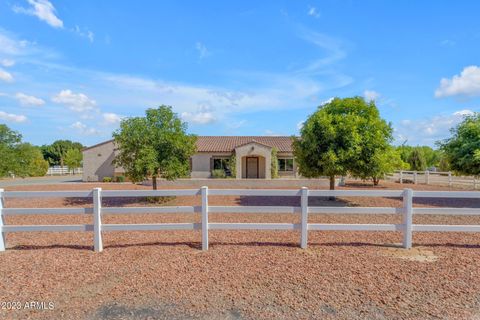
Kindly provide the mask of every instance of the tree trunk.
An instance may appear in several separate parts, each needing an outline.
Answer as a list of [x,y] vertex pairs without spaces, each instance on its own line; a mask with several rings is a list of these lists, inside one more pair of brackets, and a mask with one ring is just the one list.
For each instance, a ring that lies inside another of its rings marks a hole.
[[[335,190],[335,177],[334,175],[329,177],[330,186],[330,190]],[[334,201],[337,199],[333,196],[330,196],[329,199],[330,201]]]
[[373,184],[374,186],[378,186],[380,179],[377,177],[373,177]]
[[153,190],[157,190],[157,178],[154,174],[154,176],[152,176],[152,186]]

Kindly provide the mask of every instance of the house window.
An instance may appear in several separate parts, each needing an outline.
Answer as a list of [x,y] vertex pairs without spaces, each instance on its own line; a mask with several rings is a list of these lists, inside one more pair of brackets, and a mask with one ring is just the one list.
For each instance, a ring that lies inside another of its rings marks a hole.
[[230,161],[230,159],[228,158],[214,158],[213,161],[213,169],[216,170],[224,170],[227,176],[231,176]]
[[278,159],[278,171],[286,172],[290,171],[293,171],[293,159],[291,158],[285,158],[281,159]]

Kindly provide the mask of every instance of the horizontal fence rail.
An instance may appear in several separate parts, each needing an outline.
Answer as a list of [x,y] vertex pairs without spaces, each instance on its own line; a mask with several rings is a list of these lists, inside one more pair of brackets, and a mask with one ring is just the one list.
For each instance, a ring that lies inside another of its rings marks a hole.
[[[100,188],[84,191],[5,191],[0,188],[0,251],[4,251],[6,246],[6,234],[12,232],[94,232],[94,249],[97,253],[103,250],[102,232],[119,231],[156,231],[179,230],[199,230],[202,235],[202,250],[208,250],[209,241],[208,230],[282,230],[300,232],[300,248],[307,248],[309,231],[386,231],[401,232],[403,236],[403,248],[412,248],[412,232],[480,232],[480,225],[449,225],[413,224],[413,215],[467,215],[471,216],[480,215],[480,208],[449,208],[413,207],[413,198],[480,198],[480,192],[438,191],[415,191],[411,189],[397,190],[310,190],[305,187],[293,190],[253,189],[210,189],[204,187],[197,189],[145,190],[104,190]],[[121,207],[102,207],[102,198],[145,197],[156,197],[159,196],[200,196],[202,205],[192,206]],[[333,197],[383,197],[400,198],[403,202],[402,207],[354,207],[308,206],[309,197]],[[167,214],[201,214],[201,221],[188,223],[106,224],[101,221],[103,215],[133,214]],[[211,196],[261,196],[284,197],[300,197],[300,206],[210,206],[208,201]],[[6,208],[4,198],[45,198],[43,197],[82,198],[91,201],[93,207],[81,208]],[[373,215],[382,214],[402,216],[402,224],[350,224],[328,223],[309,223],[309,215],[317,214],[348,215]],[[22,215],[92,215],[92,224],[44,225],[6,225],[5,216],[19,216]],[[238,214],[290,214],[299,216],[299,223],[231,223],[209,222],[209,215],[217,213]]]
[[471,186],[475,190],[480,183],[476,176],[456,176],[451,173],[453,172],[424,171],[415,171],[397,170],[391,176],[390,174],[390,179],[398,180],[402,184],[405,182],[412,182],[415,184],[422,183],[427,184],[448,185],[450,188],[454,185],[463,186]]

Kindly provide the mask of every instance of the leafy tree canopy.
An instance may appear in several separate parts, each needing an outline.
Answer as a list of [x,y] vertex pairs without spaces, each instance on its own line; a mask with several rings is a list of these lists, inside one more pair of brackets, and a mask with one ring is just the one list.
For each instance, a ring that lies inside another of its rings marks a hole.
[[32,145],[28,143],[21,143],[16,147],[14,151],[16,162],[14,166],[13,171],[16,175],[21,177],[38,176],[43,176],[47,173],[49,165],[47,161],[43,157],[42,153],[39,147]]
[[137,117],[127,118],[121,121],[120,128],[113,135],[118,151],[114,164],[124,167],[127,176],[136,183],[152,176],[154,190],[156,188],[156,178],[161,177],[171,181],[188,175],[190,158],[195,153],[196,147],[196,136],[187,134],[187,124],[181,121],[179,117],[173,112],[171,107],[163,105],[155,109],[147,109],[145,117]]
[[56,140],[50,145],[43,145],[41,148],[44,158],[48,161],[50,165],[59,165],[64,166],[65,157],[67,153],[70,149],[76,149],[80,151],[82,150],[84,146],[81,143],[68,140]]
[[451,169],[461,174],[476,175],[480,175],[480,113],[475,113],[474,115],[466,116],[464,120],[454,128],[451,129],[451,137],[443,141],[438,142],[440,147],[444,152]]
[[443,154],[442,150],[437,150],[432,148],[428,146],[413,146],[403,145],[396,148],[399,153],[403,161],[409,164],[409,167],[405,169],[420,171],[425,170],[431,167],[440,167],[442,161],[442,166],[444,169],[446,164],[444,160],[442,160]]
[[45,175],[48,169],[48,163],[44,160],[40,149],[28,143],[22,143],[22,136],[17,132],[12,130],[3,124],[0,124],[0,153],[1,157],[0,164],[0,177],[8,176],[11,174],[22,177],[33,176],[41,176]]
[[334,189],[334,180],[336,175],[345,175],[349,172],[357,176],[368,177],[377,176],[381,167],[379,162],[387,159],[381,154],[390,149],[389,143],[392,138],[392,128],[386,121],[382,119],[373,101],[367,103],[362,97],[344,98],[345,99],[335,98],[330,102],[323,105],[305,121],[300,133],[300,138],[293,141],[294,153],[300,174],[309,178],[324,176],[328,176],[330,180],[330,188]]
[[73,171],[81,166],[83,157],[82,153],[79,149],[73,148],[67,151],[65,155],[65,159],[64,162],[70,170],[74,170]]

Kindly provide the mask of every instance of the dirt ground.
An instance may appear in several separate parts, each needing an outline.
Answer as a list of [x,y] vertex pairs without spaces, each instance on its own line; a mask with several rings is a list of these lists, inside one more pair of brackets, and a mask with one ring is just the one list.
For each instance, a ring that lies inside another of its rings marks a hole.
[[[0,319],[306,319],[480,319],[480,239],[477,233],[414,233],[414,248],[407,250],[400,248],[401,233],[383,232],[309,232],[309,249],[299,249],[300,233],[290,231],[234,231],[210,230],[210,251],[201,252],[201,235],[199,231],[104,232],[104,252],[93,253],[93,233],[11,233],[7,235],[7,250],[0,255]],[[200,222],[199,214],[105,215],[103,223]],[[208,198],[211,205],[299,205],[298,197],[212,197]],[[310,222],[335,223],[400,223],[401,217],[393,215],[310,215]],[[299,222],[299,215],[277,214],[210,214],[210,221],[233,222]],[[339,198],[334,202],[319,198],[310,199],[310,206],[401,206],[401,198]],[[92,216],[42,216],[6,216],[6,224],[58,224],[91,223]],[[6,199],[5,207],[90,207],[91,203],[82,199]],[[7,190],[80,190],[100,186],[104,189],[143,189],[147,187],[128,184],[89,184],[16,186],[6,187]],[[480,207],[480,199],[416,199],[414,206]],[[480,224],[480,217],[414,216],[414,223],[455,224]],[[105,199],[103,206],[140,206],[152,204],[136,200]],[[162,205],[194,205],[200,203],[198,197],[177,197]],[[407,185],[415,189],[430,190],[450,190],[444,186]],[[378,189],[400,189],[406,186],[393,183],[383,183]],[[373,187],[352,182],[344,188],[356,189]]]

